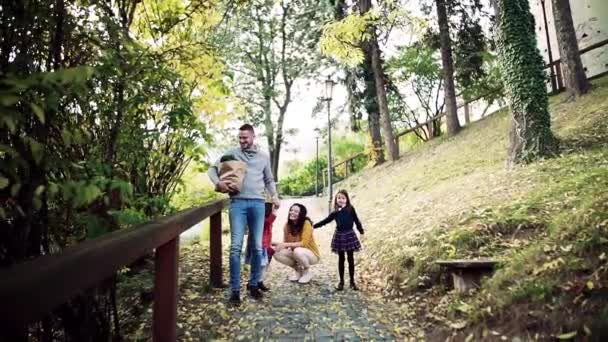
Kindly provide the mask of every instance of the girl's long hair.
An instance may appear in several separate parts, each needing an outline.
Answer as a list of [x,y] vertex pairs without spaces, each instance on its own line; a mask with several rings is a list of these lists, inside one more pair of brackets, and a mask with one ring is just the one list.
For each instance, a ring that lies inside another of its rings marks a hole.
[[346,197],[346,204],[344,208],[342,208],[343,210],[346,209],[351,212],[353,207],[350,201],[350,198],[346,190],[342,189],[337,192],[334,198],[334,210],[338,211],[339,207],[337,203],[337,197],[340,193],[341,194]]
[[295,221],[289,220],[289,216],[286,224],[289,230],[292,235],[300,235],[303,229],[304,224],[308,220],[312,224],[311,219],[307,217],[307,210],[305,206],[299,203],[295,203],[290,207],[290,211],[294,206],[299,206],[300,210],[298,217]]

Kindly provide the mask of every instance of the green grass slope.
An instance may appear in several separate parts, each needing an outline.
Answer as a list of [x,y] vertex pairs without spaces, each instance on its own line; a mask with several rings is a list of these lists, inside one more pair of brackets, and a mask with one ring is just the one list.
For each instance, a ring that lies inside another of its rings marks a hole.
[[[559,157],[508,170],[505,164],[510,118],[507,112],[501,112],[472,124],[456,137],[436,140],[407,153],[399,161],[361,172],[339,185],[349,191],[365,227],[364,250],[359,257],[360,271],[368,286],[404,302],[411,298],[430,327],[431,335],[441,339],[454,333],[455,339],[477,339],[507,336],[528,339],[571,338],[597,340],[608,325],[608,196],[608,77],[595,81],[593,92],[575,102],[563,102],[561,97],[551,98],[552,128],[561,141],[561,153]],[[502,261],[493,276],[485,280],[479,290],[467,295],[456,295],[445,285],[449,280],[434,263],[437,259],[493,257]]]

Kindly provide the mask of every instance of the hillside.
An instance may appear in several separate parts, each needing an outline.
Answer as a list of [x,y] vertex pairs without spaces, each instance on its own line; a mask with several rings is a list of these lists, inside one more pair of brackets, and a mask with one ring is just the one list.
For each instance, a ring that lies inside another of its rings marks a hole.
[[[399,161],[363,171],[339,185],[351,192],[352,200],[366,227],[365,250],[358,258],[369,288],[378,290],[409,307],[415,307],[431,336],[444,337],[456,333],[455,338],[509,337],[528,338],[588,338],[596,341],[608,324],[607,298],[608,270],[606,255],[608,248],[608,87],[608,77],[595,81],[593,92],[575,102],[566,102],[559,96],[551,98],[552,128],[561,141],[560,157],[508,170],[505,164],[510,120],[507,112],[500,112],[468,126],[457,137],[437,139],[403,155]],[[433,262],[438,259],[467,258],[494,257],[501,261],[500,268],[474,293],[459,297],[448,290],[448,280]]]

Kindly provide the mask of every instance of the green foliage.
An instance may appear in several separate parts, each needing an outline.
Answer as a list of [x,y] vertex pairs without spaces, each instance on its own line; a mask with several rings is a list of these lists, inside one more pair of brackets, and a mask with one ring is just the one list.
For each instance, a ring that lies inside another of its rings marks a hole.
[[224,48],[233,88],[239,100],[239,117],[262,127],[269,146],[272,171],[277,174],[282,146],[296,131],[284,129],[284,121],[290,104],[294,98],[293,86],[302,80],[316,77],[321,69],[323,60],[316,49],[321,33],[320,23],[327,20],[331,12],[326,2],[311,0],[294,0],[289,1],[257,0],[248,2],[231,14],[232,20],[224,21],[224,39],[229,42]]
[[[209,139],[208,125],[227,105],[230,93],[223,74],[224,68],[211,35],[223,12],[218,2],[189,2],[178,0],[167,1],[85,2],[69,1],[3,2],[0,29],[3,47],[0,51],[0,197],[0,266],[5,266],[44,254],[57,253],[62,249],[87,239],[94,239],[108,232],[151,220],[170,211],[170,200],[189,162],[203,160]],[[87,326],[87,338],[102,339],[101,327]],[[81,340],[85,338],[66,331],[66,339]],[[67,322],[72,326],[80,326],[80,322]]]
[[357,6],[353,6],[352,12],[338,20],[331,21],[323,26],[323,33],[319,45],[322,53],[335,59],[342,64],[352,67],[362,64],[364,60],[363,44],[372,38],[371,32],[376,31],[382,38],[394,29],[400,29],[416,35],[417,31],[425,29],[427,25],[426,21],[411,15],[399,1],[382,1],[363,15],[359,14]]
[[498,64],[497,58],[492,52],[482,52],[483,60],[483,68],[484,72],[482,77],[473,79],[472,82],[467,83],[467,85],[462,91],[463,98],[469,99],[482,98],[489,106],[498,101],[500,103],[505,95],[505,90],[501,70]]
[[326,24],[323,30],[323,35],[320,42],[321,52],[336,59],[336,60],[347,65],[354,66],[361,64],[364,59],[364,53],[360,46],[371,37],[368,31],[368,27],[376,22],[378,18],[378,12],[370,11],[364,15],[352,14],[339,21]]
[[[284,195],[293,196],[301,196],[314,194],[316,183],[316,169],[319,173],[319,191],[321,192],[324,186],[323,181],[323,177],[327,175],[327,154],[320,154],[318,163],[315,159],[302,163],[294,164],[293,170],[288,171],[288,176],[281,179],[279,183],[280,193]],[[365,150],[363,140],[363,135],[350,135],[352,136],[337,137],[332,145],[332,153],[334,156],[334,163],[338,163]],[[348,175],[357,172],[364,168],[368,162],[368,157],[364,155],[353,160],[349,165]],[[346,177],[345,163],[334,169],[334,182],[340,181]]]
[[207,176],[206,172],[203,172],[204,167],[198,163],[192,162],[187,168],[180,180],[180,184],[176,188],[175,194],[171,197],[170,205],[172,210],[177,211],[186,209],[201,205],[206,202],[219,198],[219,194],[215,192],[213,186]]
[[319,161],[313,160],[307,162],[297,171],[290,173],[290,175],[281,179],[278,185],[280,194],[290,196],[304,196],[314,194],[316,184],[317,176],[316,172],[319,171],[318,178],[319,176],[319,191],[321,191],[322,185],[322,173],[327,171],[327,156],[320,156]]
[[[392,81],[389,91],[389,102],[393,120],[402,123],[398,127],[406,128],[413,127],[428,121],[437,116],[443,111],[444,99],[440,95],[442,84],[442,71],[437,55],[432,48],[422,43],[417,43],[401,50],[400,54],[388,61],[387,73]],[[425,141],[440,134],[437,129],[431,137],[426,131],[417,130],[416,135]],[[407,93],[401,94],[400,89],[408,89]],[[413,102],[417,105],[414,109],[409,105]],[[406,101],[405,97],[416,100]]]
[[399,147],[400,151],[408,151],[416,148],[421,146],[424,142],[424,140],[414,133],[409,133],[404,136],[400,137],[399,140],[400,145]]
[[417,76],[425,81],[439,79],[441,76],[441,68],[435,52],[432,48],[419,43],[412,46],[404,48],[398,56],[390,60],[388,64],[389,69],[395,80],[400,81],[408,80],[412,77]]

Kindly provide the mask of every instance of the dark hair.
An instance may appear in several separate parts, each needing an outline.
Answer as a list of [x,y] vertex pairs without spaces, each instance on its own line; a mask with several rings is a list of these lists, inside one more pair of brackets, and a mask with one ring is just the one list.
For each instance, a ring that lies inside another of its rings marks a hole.
[[231,154],[226,154],[228,155],[224,155],[220,158],[220,162],[232,161],[236,161],[237,159]]
[[250,131],[250,132],[255,134],[254,127],[250,124],[244,124],[238,129],[241,131]]
[[273,203],[265,203],[265,217],[268,217],[272,212],[273,207]]
[[352,206],[350,200],[350,198],[346,190],[342,189],[341,188],[336,194],[334,198],[334,209],[338,211],[337,196],[340,194],[344,195],[346,198],[346,204],[344,208],[342,209],[346,209],[351,210]]
[[287,223],[286,224],[291,234],[296,235],[300,235],[303,229],[306,220],[312,223],[311,219],[307,217],[307,210],[305,206],[299,203],[295,203],[290,207],[290,211],[294,206],[298,206],[300,209],[299,215],[295,222],[290,220],[288,215]]

